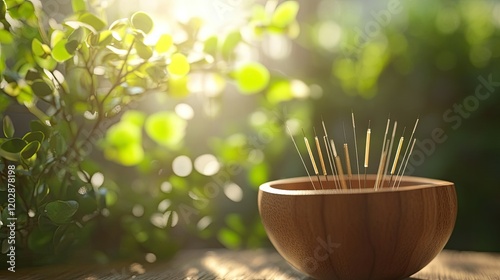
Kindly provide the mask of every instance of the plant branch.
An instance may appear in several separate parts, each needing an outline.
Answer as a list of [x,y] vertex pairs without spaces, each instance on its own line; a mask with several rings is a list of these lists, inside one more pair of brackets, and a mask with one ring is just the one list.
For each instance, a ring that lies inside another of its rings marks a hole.
[[111,88],[108,92],[104,97],[100,104],[102,106],[107,98],[108,98],[116,87],[118,87],[122,80],[129,72],[128,72],[124,75],[122,75],[123,69],[124,71],[126,64],[127,66],[128,59],[135,43],[135,38],[130,45],[127,51],[127,53],[124,59],[124,61],[118,73],[118,76],[115,82]]

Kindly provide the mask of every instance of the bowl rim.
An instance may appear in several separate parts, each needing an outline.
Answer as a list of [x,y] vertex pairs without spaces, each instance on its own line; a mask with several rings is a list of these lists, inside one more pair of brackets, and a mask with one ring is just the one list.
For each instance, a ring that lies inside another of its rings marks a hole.
[[[271,181],[264,183],[259,186],[260,191],[272,194],[285,195],[314,195],[337,194],[362,194],[396,192],[402,192],[423,189],[437,187],[454,186],[454,183],[447,181],[422,177],[410,176],[404,175],[402,181],[404,181],[416,184],[414,185],[406,186],[394,189],[392,188],[381,188],[377,190],[372,188],[358,189],[349,189],[345,190],[341,189],[292,190],[288,190],[272,187],[274,185],[279,184],[302,183],[311,181],[311,180],[317,184],[316,178],[311,176],[296,177],[276,180]],[[367,174],[367,178],[374,179],[376,178],[376,174]],[[352,181],[359,176],[357,175],[353,175]],[[335,176],[330,175],[327,177],[331,178]]]

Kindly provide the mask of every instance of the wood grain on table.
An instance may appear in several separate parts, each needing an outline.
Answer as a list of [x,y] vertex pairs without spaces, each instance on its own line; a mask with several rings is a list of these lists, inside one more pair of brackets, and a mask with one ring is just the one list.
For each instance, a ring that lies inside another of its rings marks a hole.
[[[83,279],[88,280],[107,279],[111,280],[126,279],[174,279],[197,280],[243,280],[270,279],[274,280],[297,279],[311,279],[292,269],[277,252],[271,249],[233,251],[221,249],[213,250],[192,250],[180,252],[175,258],[169,261],[162,261],[151,264],[147,263],[116,263],[104,266],[92,265],[61,265],[19,269],[14,274],[3,270],[0,274],[0,279]],[[481,279],[500,279],[500,254],[473,252],[463,252],[444,250],[429,265],[408,279],[436,279],[440,280]]]

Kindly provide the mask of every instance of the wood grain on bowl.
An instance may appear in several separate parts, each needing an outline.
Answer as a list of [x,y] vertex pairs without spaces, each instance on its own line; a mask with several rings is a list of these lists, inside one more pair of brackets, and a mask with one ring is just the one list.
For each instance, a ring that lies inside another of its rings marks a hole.
[[[456,194],[453,183],[443,181],[405,176],[399,189],[383,188],[376,191],[369,189],[336,190],[332,189],[318,190],[310,190],[310,182],[308,177],[280,180],[261,185],[259,192],[259,209],[264,226],[271,241],[281,255],[296,269],[317,279],[402,279],[415,273],[425,266],[441,251],[451,235],[455,222],[457,210]],[[369,175],[368,179],[373,184],[376,175]]]

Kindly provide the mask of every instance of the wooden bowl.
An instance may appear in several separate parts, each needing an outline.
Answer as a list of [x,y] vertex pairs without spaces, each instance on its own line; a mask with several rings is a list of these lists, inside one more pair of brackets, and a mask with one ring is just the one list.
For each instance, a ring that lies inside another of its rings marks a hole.
[[[259,187],[258,204],[261,218],[269,238],[279,253],[297,270],[314,278],[321,279],[402,279],[410,276],[424,267],[443,249],[451,234],[456,220],[457,208],[456,192],[453,183],[439,180],[404,176],[399,189],[383,188],[376,191],[371,188],[359,189],[357,177],[353,177],[351,190],[326,189],[334,187],[332,176],[328,183],[322,182],[325,189],[313,191],[309,177],[304,177],[280,180],[266,183]],[[367,186],[372,186],[376,175],[367,175]]]

